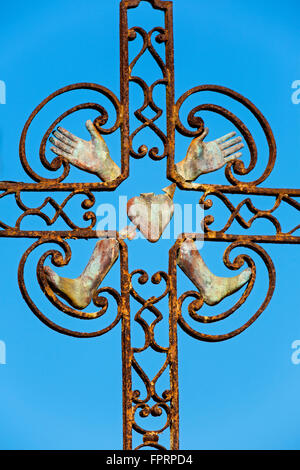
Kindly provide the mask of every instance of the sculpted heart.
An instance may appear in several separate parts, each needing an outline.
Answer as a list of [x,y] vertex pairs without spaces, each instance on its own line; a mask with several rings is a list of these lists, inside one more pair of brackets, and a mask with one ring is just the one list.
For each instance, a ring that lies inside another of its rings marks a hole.
[[135,197],[129,200],[127,206],[127,214],[132,223],[138,228],[148,241],[154,243],[159,240],[173,216],[174,210],[173,198],[177,184],[173,184],[163,190],[166,194],[156,195],[153,193],[146,193],[142,194],[138,197]]

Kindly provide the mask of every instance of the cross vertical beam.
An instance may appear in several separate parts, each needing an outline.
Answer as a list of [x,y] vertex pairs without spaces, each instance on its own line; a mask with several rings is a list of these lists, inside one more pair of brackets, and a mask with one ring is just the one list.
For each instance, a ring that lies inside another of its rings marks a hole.
[[[149,150],[149,156],[155,160],[166,157],[174,160],[175,130],[174,107],[174,57],[173,34],[173,7],[172,2],[163,2],[159,0],[150,0],[151,5],[164,13],[164,27],[157,27],[148,33],[140,27],[134,28],[128,28],[128,11],[139,6],[141,0],[125,0],[120,3],[120,40],[121,100],[125,116],[129,117],[130,83],[134,82],[142,88],[145,102],[142,108],[134,113],[137,119],[141,121],[142,126],[130,133],[129,122],[125,124],[126,136],[122,139],[125,143],[126,160],[130,157],[139,158],[144,157],[148,149],[142,147],[137,153],[133,149],[133,138],[142,130],[146,128],[150,129],[160,137],[164,145],[164,154],[160,157],[154,149]],[[174,312],[169,316],[169,346],[166,352],[166,364],[169,369],[170,379],[170,390],[166,391],[166,396],[159,401],[155,390],[155,382],[150,383],[150,390],[149,399],[154,399],[157,403],[156,407],[147,408],[149,400],[142,401],[134,400],[135,406],[132,401],[133,391],[128,388],[132,381],[129,370],[134,367],[143,378],[144,374],[135,358],[135,350],[130,345],[130,338],[131,334],[129,314],[126,310],[123,320],[123,345],[130,346],[131,354],[124,349],[123,354],[123,392],[124,436],[124,449],[131,449],[133,427],[143,434],[144,444],[160,447],[159,442],[159,433],[153,432],[146,432],[136,425],[134,415],[141,407],[145,414],[149,412],[154,415],[162,411],[158,407],[162,405],[167,412],[167,421],[170,432],[171,449],[177,450],[179,445],[178,374],[177,339],[176,314],[177,310],[174,301],[170,296],[170,312]],[[137,77],[134,72],[134,67],[147,49],[161,69],[162,77],[149,87],[142,77]],[[152,94],[154,89],[159,83],[166,87],[166,136],[156,128],[155,123],[159,113],[164,112],[156,107]],[[139,33],[143,40],[143,45],[139,54],[129,64],[129,41],[133,41]],[[164,44],[165,48],[164,62],[156,52],[152,42],[155,33],[157,33],[156,42]],[[158,113],[152,120],[145,117],[142,112],[148,106]],[[174,281],[174,273],[168,275],[168,282],[170,290]],[[131,283],[131,294],[134,291]],[[151,301],[147,304],[151,307]]]

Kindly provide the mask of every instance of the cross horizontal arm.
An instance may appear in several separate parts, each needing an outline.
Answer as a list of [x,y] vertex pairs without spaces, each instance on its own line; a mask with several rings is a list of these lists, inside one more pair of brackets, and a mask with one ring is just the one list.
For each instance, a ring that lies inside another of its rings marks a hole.
[[[11,183],[2,183],[2,192],[0,196],[0,201],[7,197],[13,197],[21,213],[13,225],[8,225],[5,220],[0,220],[0,238],[8,237],[13,238],[34,238],[58,236],[64,239],[94,239],[101,238],[102,233],[95,229],[97,221],[95,210],[96,199],[94,194],[96,191],[94,185],[89,183],[68,185],[64,183],[56,184],[56,191],[66,192],[66,196],[63,202],[58,203],[53,195],[53,186],[43,183]],[[204,241],[217,241],[232,242],[238,240],[249,240],[260,243],[287,243],[296,244],[300,243],[300,237],[298,233],[300,226],[292,219],[293,226],[284,231],[275,211],[284,205],[299,211],[300,204],[295,198],[300,196],[300,189],[242,187],[211,185],[206,185],[200,200],[206,214],[213,205],[213,198],[219,199],[229,211],[230,215],[227,222],[223,228],[214,228],[213,224],[215,220],[213,215],[204,215]],[[264,200],[269,197],[272,207],[268,210],[262,210],[254,206],[250,198],[245,198],[236,207],[225,194],[231,194],[265,196]],[[269,234],[254,233],[250,234],[229,232],[233,222],[237,221],[242,228],[246,230],[251,228],[258,219],[269,220],[271,229]],[[78,196],[84,196],[85,200],[81,203],[83,224],[73,222],[67,211],[69,201]],[[45,193],[39,206],[34,208],[28,206],[21,200],[24,192],[38,192]],[[43,225],[40,230],[22,230],[22,224],[25,218],[30,216],[35,216],[40,218]],[[55,230],[55,224],[59,218],[66,224],[66,230]],[[251,215],[247,221],[240,213],[245,205]],[[56,211],[51,219],[43,210],[49,206]],[[115,237],[117,231],[111,231],[108,236]],[[107,237],[107,230],[102,236]],[[72,190],[65,188],[71,186]],[[49,227],[54,227],[50,231]],[[197,238],[197,234],[192,235]]]
[[[11,194],[12,193],[20,191],[33,192],[44,192],[48,191],[61,192],[84,190],[97,192],[108,191],[114,191],[116,187],[107,187],[102,183],[55,183],[50,182],[40,183],[28,183],[9,181],[0,181],[0,190]],[[183,189],[193,191],[197,187],[197,192],[218,191],[225,193],[236,194],[263,195],[264,196],[276,196],[282,194],[296,197],[300,197],[300,188],[268,188],[253,186],[248,184],[232,185],[197,184],[191,184]],[[178,187],[181,187],[181,183],[178,181]]]

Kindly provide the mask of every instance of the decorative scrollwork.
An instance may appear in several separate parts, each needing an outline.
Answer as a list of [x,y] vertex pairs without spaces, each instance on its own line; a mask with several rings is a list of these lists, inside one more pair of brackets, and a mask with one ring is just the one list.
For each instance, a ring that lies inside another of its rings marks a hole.
[[[44,264],[47,258],[50,257],[52,264],[57,267],[62,267],[68,265],[72,255],[71,250],[67,242],[61,238],[54,235],[53,237],[42,238],[37,241],[30,247],[25,252],[20,262],[18,270],[18,280],[20,289],[23,297],[34,314],[45,324],[52,329],[62,334],[70,336],[84,338],[101,336],[114,328],[120,320],[121,316],[120,303],[120,295],[116,290],[109,287],[99,289],[94,296],[93,301],[96,306],[101,308],[99,311],[90,313],[78,311],[66,305],[60,300],[57,297],[49,285],[44,272]],[[113,297],[117,305],[117,315],[113,322],[107,327],[101,330],[89,333],[70,330],[60,326],[49,319],[40,311],[31,298],[26,287],[24,275],[25,265],[30,254],[38,247],[46,243],[55,243],[61,247],[63,254],[59,251],[55,250],[49,250],[42,255],[39,260],[37,266],[37,278],[40,286],[45,295],[55,307],[64,313],[72,317],[85,320],[89,320],[102,317],[107,311],[108,307],[108,300],[100,294],[107,293]]]
[[[159,435],[169,428],[170,424],[170,407],[165,403],[156,404],[151,407],[149,405],[145,404],[136,405],[133,410],[134,421],[133,422],[133,429],[138,433],[143,435],[144,439],[145,445],[152,447],[154,443],[154,445],[158,445]],[[138,411],[141,418],[146,418],[150,416],[155,417],[160,417],[164,411],[166,415],[166,421],[164,425],[158,429],[153,431],[147,430],[143,428],[136,423],[135,416]],[[138,446],[138,450],[142,446]],[[146,441],[148,437],[148,442]],[[150,437],[151,435],[151,441]]]
[[[253,323],[254,323],[261,314],[266,308],[272,298],[275,287],[275,281],[276,277],[275,270],[272,260],[263,248],[251,242],[241,241],[236,241],[226,248],[223,258],[224,263],[226,267],[232,270],[239,270],[245,263],[252,269],[252,275],[248,285],[241,297],[233,307],[221,314],[213,316],[204,316],[196,313],[202,308],[203,302],[200,292],[189,291],[183,294],[178,300],[178,307],[179,315],[178,322],[182,329],[191,336],[202,341],[211,342],[215,342],[227,340],[238,335],[248,328]],[[251,292],[255,283],[256,275],[256,270],[255,263],[249,255],[239,255],[231,262],[229,257],[233,249],[238,247],[249,248],[258,254],[265,264],[268,272],[269,282],[268,290],[265,298],[260,307],[244,325],[237,329],[225,334],[213,335],[205,334],[197,331],[192,328],[183,317],[182,312],[183,302],[187,299],[192,297],[195,299],[189,304],[188,309],[189,316],[194,320],[200,323],[214,323],[226,319],[239,309],[245,303]]]
[[[152,42],[152,36],[157,33],[155,39],[158,44],[162,43],[166,41],[166,30],[160,27],[156,27],[147,33],[142,27],[134,27],[128,31],[128,37],[129,41],[135,41],[138,32],[142,38],[143,42],[142,49],[132,61],[128,68],[132,72],[137,63],[145,53],[148,50],[155,61],[161,70],[163,78],[156,81],[150,86],[140,77],[130,75],[129,80],[134,83],[140,86],[144,95],[144,102],[142,106],[134,112],[136,118],[143,124],[135,129],[130,138],[131,146],[130,155],[137,159],[142,158],[147,155],[148,149],[146,145],[139,146],[138,152],[133,149],[133,140],[142,130],[149,128],[159,137],[163,144],[164,148],[163,154],[159,155],[159,150],[156,146],[149,150],[149,155],[152,160],[160,160],[166,156],[167,152],[167,137],[154,123],[160,118],[164,111],[156,105],[153,98],[153,92],[155,88],[160,85],[168,86],[168,82],[166,65],[165,64],[155,49]],[[150,119],[145,116],[143,112],[148,106],[156,113],[154,117]]]
[[[17,219],[15,228],[20,230],[20,226],[23,219],[28,216],[37,216],[43,219],[46,223],[49,226],[53,225],[60,216],[71,229],[80,229],[81,227],[75,224],[68,216],[64,210],[69,201],[77,195],[83,195],[87,197],[81,202],[81,207],[86,210],[93,207],[95,203],[95,198],[94,194],[88,191],[79,190],[75,190],[67,196],[61,204],[59,204],[51,197],[47,197],[41,205],[36,208],[30,208],[25,205],[22,200],[20,191],[15,194],[16,201],[19,208],[25,212]],[[90,221],[90,226],[86,228],[92,229],[96,224],[97,219],[95,213],[87,210],[83,215],[83,220]],[[55,212],[54,216],[51,218],[41,211],[48,205],[54,208]]]
[[[168,275],[164,272],[161,271],[153,275],[151,279],[151,283],[158,285],[163,280],[166,282],[166,288],[162,295],[158,297],[152,297],[147,300],[142,298],[131,285],[131,294],[133,298],[139,302],[142,306],[135,316],[135,321],[141,325],[145,334],[145,345],[141,348],[134,348],[134,353],[141,353],[150,347],[157,352],[167,352],[167,348],[162,347],[157,344],[154,337],[154,330],[156,326],[162,319],[162,314],[154,305],[161,301],[168,294],[169,290]],[[140,274],[138,281],[142,286],[147,283],[149,279],[148,274],[143,270],[136,270],[131,273],[131,279],[135,274]],[[150,325],[140,316],[146,309],[152,312],[156,318]]]
[[[0,199],[6,196],[13,195],[17,205],[23,212],[17,219],[15,224],[12,227],[0,220],[0,228],[7,230],[21,231],[21,224],[26,217],[33,216],[39,217],[45,222],[47,226],[51,226],[55,224],[60,217],[70,229],[74,230],[83,228],[87,230],[95,227],[97,221],[96,214],[88,209],[91,209],[95,204],[95,196],[91,191],[78,189],[73,191],[59,204],[54,198],[49,196],[45,198],[42,204],[35,208],[29,207],[22,201],[22,195],[25,193],[20,190],[13,190],[4,192],[0,195]],[[70,200],[79,195],[87,196],[81,203],[81,207],[85,211],[82,216],[83,220],[90,223],[90,225],[86,227],[82,227],[74,223],[66,213],[65,208],[70,201]],[[53,217],[49,217],[43,210],[50,206],[56,211]]]
[[[19,149],[21,162],[24,169],[29,176],[36,182],[43,182],[60,183],[68,176],[70,169],[69,163],[63,157],[55,157],[50,163],[47,159],[45,154],[46,144],[51,133],[60,122],[68,116],[76,112],[86,109],[94,110],[99,112],[99,116],[94,120],[94,124],[101,134],[111,134],[117,130],[120,126],[122,117],[119,100],[111,91],[101,85],[90,83],[79,83],[64,87],[53,93],[45,99],[37,106],[28,119],[22,132]],[[95,91],[105,96],[112,104],[116,112],[116,121],[109,129],[101,127],[106,124],[108,120],[108,113],[103,106],[97,103],[83,103],[73,107],[63,113],[53,122],[44,135],[42,139],[39,152],[40,160],[44,167],[48,170],[53,172],[58,170],[63,167],[62,175],[53,179],[45,178],[37,174],[31,167],[28,162],[26,151],[26,140],[28,131],[32,122],[39,112],[52,100],[58,96],[71,91],[81,89],[85,89]]]
[[[236,92],[225,87],[214,85],[204,85],[193,88],[180,97],[176,104],[176,128],[178,132],[187,137],[195,137],[200,135],[204,129],[204,123],[202,118],[195,115],[201,111],[210,111],[218,114],[224,117],[234,124],[244,137],[250,152],[251,157],[249,165],[247,169],[241,160],[228,163],[225,172],[226,177],[232,185],[237,185],[241,184],[246,185],[255,186],[265,181],[272,171],[276,160],[276,143],[271,129],[266,119],[253,103],[243,96]],[[257,120],[261,127],[265,135],[269,150],[268,163],[262,175],[255,180],[246,183],[239,180],[233,175],[232,171],[238,175],[244,176],[250,174],[256,166],[257,162],[257,148],[251,133],[242,121],[231,112],[224,108],[213,104],[203,104],[196,107],[189,112],[187,120],[190,127],[196,129],[195,131],[189,130],[182,122],[180,118],[180,111],[183,104],[188,98],[194,94],[209,91],[226,95],[245,106],[253,115]],[[197,185],[193,184],[193,188],[197,189]]]
[[[214,190],[209,190],[204,193],[199,202],[204,208],[204,210],[208,210],[212,208],[213,204],[211,197],[214,196],[218,199],[223,202],[231,214],[227,222],[222,228],[218,228],[218,233],[226,233],[234,222],[237,221],[242,228],[247,229],[251,228],[254,222],[259,219],[264,219],[269,221],[274,227],[276,235],[288,236],[294,234],[300,227],[300,225],[296,225],[287,232],[283,232],[281,225],[278,219],[274,214],[284,202],[299,210],[300,204],[294,199],[289,196],[289,195],[282,192],[277,195],[272,207],[268,210],[261,210],[255,207],[250,198],[243,199],[236,207],[230,202],[229,198],[220,191]],[[215,218],[211,215],[207,215],[203,221],[203,229],[206,233],[215,231],[208,227],[215,222]],[[241,211],[244,206],[254,215],[248,221],[241,215]]]
[[[159,346],[155,339],[155,327],[162,321],[163,317],[161,313],[155,305],[157,304],[169,294],[170,287],[169,284],[169,277],[166,273],[161,271],[154,274],[151,278],[151,283],[159,285],[163,279],[166,285],[164,292],[160,296],[144,299],[136,290],[132,285],[132,277],[138,274],[139,276],[138,280],[139,284],[144,285],[149,281],[149,277],[145,270],[136,270],[131,273],[131,281],[130,294],[142,306],[135,315],[134,320],[142,327],[145,337],[145,342],[143,347],[137,348],[132,348],[133,354],[132,363],[132,367],[138,375],[145,386],[146,394],[145,398],[140,398],[141,393],[140,390],[134,390],[132,394],[132,400],[135,405],[133,409],[133,414],[134,418],[133,425],[133,429],[140,434],[147,435],[151,432],[158,438],[159,434],[163,433],[169,426],[169,420],[170,408],[168,404],[171,399],[171,394],[170,390],[165,390],[160,397],[156,390],[156,385],[159,379],[165,371],[170,366],[169,347]],[[151,381],[136,359],[136,354],[143,352],[151,347],[156,352],[166,354],[166,359],[162,367]],[[154,431],[145,430],[138,425],[135,420],[135,414],[139,410],[139,416],[143,418],[150,416],[157,417],[162,415],[162,410],[165,411],[167,418],[165,425],[158,430]],[[153,321],[150,325],[142,318],[142,314],[145,310],[149,310],[155,317]],[[156,404],[151,407],[148,402],[153,399]]]

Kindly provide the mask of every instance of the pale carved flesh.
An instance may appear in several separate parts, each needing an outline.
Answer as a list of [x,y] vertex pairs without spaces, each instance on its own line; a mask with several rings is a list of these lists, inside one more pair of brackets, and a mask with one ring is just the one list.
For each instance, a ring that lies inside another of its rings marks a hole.
[[127,239],[131,241],[135,239],[137,227],[135,226],[130,226],[127,226],[120,231],[119,234],[120,238],[125,239]]
[[153,243],[157,242],[161,237],[168,224],[170,223],[174,213],[174,206],[173,199],[176,187],[177,185],[173,184],[163,190],[165,194],[156,195],[153,193],[142,193],[139,197],[135,197],[129,200],[127,206],[127,214],[132,223],[137,227],[147,240]]
[[87,141],[77,137],[68,131],[61,127],[53,132],[53,136],[49,139],[54,146],[50,148],[55,154],[65,158],[72,165],[84,171],[97,175],[101,180],[106,182],[115,180],[121,173],[120,169],[110,156],[108,148],[102,136],[97,130],[91,120],[87,120],[86,126],[91,136],[91,140]]
[[53,291],[63,298],[73,307],[81,310],[87,307],[90,303],[95,293],[105,277],[112,267],[118,258],[119,254],[119,245],[118,240],[111,238],[101,240],[97,243],[90,259],[86,267],[80,276],[75,279],[64,278],[55,273],[49,266],[45,266],[44,269],[48,282]]
[[228,278],[215,276],[208,268],[204,262],[199,252],[195,243],[192,239],[187,239],[182,244],[177,257],[177,264],[198,289],[202,296],[205,303],[211,306],[215,305],[222,301],[224,298],[233,294],[247,284],[251,277],[251,269],[247,268],[237,276]]
[[235,137],[236,133],[232,132],[222,137],[207,143],[203,142],[204,138],[208,135],[209,129],[205,128],[204,132],[197,138],[193,139],[188,149],[186,157],[180,162],[176,166],[178,174],[186,181],[193,181],[201,175],[215,171],[223,167],[228,163],[241,157],[243,153],[239,152],[244,146],[241,137]]

